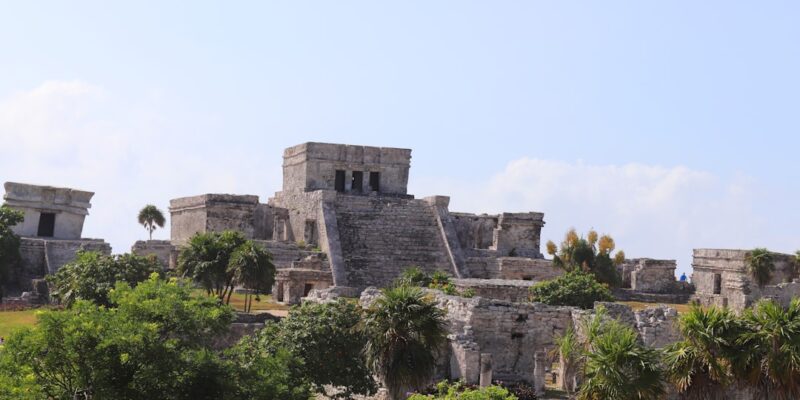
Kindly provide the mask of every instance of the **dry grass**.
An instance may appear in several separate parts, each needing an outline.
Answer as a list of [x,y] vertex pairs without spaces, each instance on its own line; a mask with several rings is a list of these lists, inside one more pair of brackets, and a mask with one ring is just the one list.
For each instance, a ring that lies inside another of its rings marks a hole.
[[661,305],[665,305],[676,309],[679,314],[686,312],[690,310],[690,304],[679,304],[657,303],[649,303],[633,301],[618,301],[618,303],[625,304],[631,307],[635,311],[640,310],[651,307],[655,307]]
[[33,326],[36,322],[36,309],[29,309],[31,310],[17,311],[4,311],[0,312],[0,337],[7,338],[12,332],[18,328],[26,326]]
[[[285,311],[290,309],[290,306],[278,303],[274,301],[271,295],[263,295],[259,295],[260,301],[256,301],[253,299],[251,310],[252,312],[273,311]],[[231,297],[230,304],[236,311],[244,311],[245,294],[235,293]],[[205,291],[198,289],[197,293],[205,295]]]

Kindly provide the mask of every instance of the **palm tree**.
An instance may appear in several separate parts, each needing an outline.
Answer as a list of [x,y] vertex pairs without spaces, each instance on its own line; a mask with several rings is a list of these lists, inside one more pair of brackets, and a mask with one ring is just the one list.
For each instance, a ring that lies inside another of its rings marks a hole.
[[140,210],[138,217],[139,224],[143,225],[149,233],[150,240],[152,240],[152,234],[156,227],[164,228],[165,218],[161,210],[160,210],[154,205],[149,204]]
[[425,297],[425,293],[421,288],[402,285],[397,287],[383,289],[382,296],[375,300],[365,313],[361,326],[368,339],[365,351],[368,364],[374,373],[381,378],[389,393],[390,399],[395,400],[404,399],[404,390],[418,388],[429,383],[436,363],[436,354],[446,341],[444,312],[436,306],[434,302]]
[[742,316],[746,329],[737,342],[738,346],[746,350],[737,353],[738,357],[733,363],[738,377],[748,383],[756,391],[760,398],[769,399],[800,399],[800,299],[794,298],[788,307],[784,308],[774,300],[761,300],[753,308],[746,310]]
[[221,233],[212,232],[196,234],[181,248],[178,259],[178,272],[181,276],[190,278],[204,288],[210,294],[214,294],[220,299],[230,301],[230,293],[233,289],[235,277],[229,265],[232,254],[248,240],[238,231],[225,231]]
[[[247,291],[245,295],[245,312],[250,312],[252,304],[252,292],[269,292],[275,280],[276,269],[271,259],[271,255],[262,247],[250,240],[236,248],[232,254],[228,266],[228,271],[233,274],[235,284],[243,286]],[[233,290],[231,290],[228,295],[229,299]]]
[[569,327],[563,335],[558,336],[554,339],[555,347],[551,350],[550,355],[551,361],[557,361],[560,367],[559,380],[561,388],[570,394],[575,390],[576,382],[576,375],[582,366],[583,356],[583,349],[582,344],[572,327]]
[[755,248],[746,255],[745,261],[749,272],[759,287],[766,285],[770,280],[772,271],[774,270],[772,255],[766,248]]
[[585,379],[578,393],[578,400],[599,400],[606,399],[623,400],[658,399],[664,395],[664,376],[659,364],[660,360],[659,352],[640,343],[636,331],[614,320],[603,322],[603,329],[590,343],[591,351],[586,354]]
[[664,360],[668,378],[675,386],[684,399],[725,399],[724,387],[732,381],[731,359],[738,350],[736,344],[737,336],[742,333],[741,324],[736,316],[728,310],[715,307],[704,309],[696,305],[679,319],[679,328],[684,340],[675,343],[666,348]]

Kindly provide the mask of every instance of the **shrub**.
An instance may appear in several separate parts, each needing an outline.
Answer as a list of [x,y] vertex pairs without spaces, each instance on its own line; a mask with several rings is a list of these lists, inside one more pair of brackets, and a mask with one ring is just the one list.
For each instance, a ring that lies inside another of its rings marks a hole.
[[395,286],[407,285],[411,286],[426,287],[431,283],[431,277],[421,269],[418,267],[414,266],[408,268],[404,270],[400,278],[395,281]]
[[443,381],[436,385],[436,390],[435,394],[413,394],[407,400],[520,400],[515,396],[508,389],[498,386],[490,386],[482,388],[478,388],[465,385],[460,382],[451,383],[446,381]]
[[765,248],[755,248],[746,255],[745,261],[749,272],[759,287],[766,285],[770,281],[774,266],[772,254]]
[[592,274],[585,273],[578,271],[573,271],[555,279],[538,283],[531,287],[530,292],[532,301],[541,302],[549,305],[568,306],[573,306],[585,309],[591,309],[595,301],[611,301],[614,299],[608,287],[598,282]]
[[571,229],[567,233],[559,249],[553,241],[548,241],[546,245],[547,252],[553,256],[553,264],[569,272],[576,271],[581,271],[593,273],[597,280],[612,287],[619,287],[623,281],[615,267],[625,260],[625,252],[619,251],[612,257],[616,245],[614,239],[608,235],[599,236],[596,231],[590,230],[585,238],[579,236],[575,230]]

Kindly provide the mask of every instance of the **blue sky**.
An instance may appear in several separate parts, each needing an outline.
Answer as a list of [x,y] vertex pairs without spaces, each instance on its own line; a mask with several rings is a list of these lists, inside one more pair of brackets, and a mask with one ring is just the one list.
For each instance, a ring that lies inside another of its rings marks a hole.
[[680,270],[689,270],[692,247],[765,247],[790,253],[800,247],[797,212],[800,87],[800,3],[773,1],[448,2],[173,2],[10,2],[0,7],[0,179],[79,187],[97,192],[84,234],[108,239],[119,253],[147,233],[134,223],[136,210],[149,201],[165,209],[170,198],[209,192],[249,193],[267,198],[280,189],[281,149],[307,140],[413,148],[410,190],[417,195],[449,194],[452,210],[482,212],[538,210],[545,212],[544,238],[558,240],[569,226],[611,233],[628,255],[678,259]]

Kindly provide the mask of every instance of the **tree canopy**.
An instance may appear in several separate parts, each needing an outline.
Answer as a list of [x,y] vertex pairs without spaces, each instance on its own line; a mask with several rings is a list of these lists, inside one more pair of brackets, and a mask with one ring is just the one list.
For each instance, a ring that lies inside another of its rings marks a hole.
[[7,283],[8,277],[11,269],[20,259],[19,249],[20,245],[20,238],[10,229],[15,225],[19,224],[24,218],[24,214],[5,205],[0,206],[0,300],[3,296],[3,285]]
[[62,304],[69,307],[78,299],[89,300],[99,305],[110,306],[109,292],[115,287],[118,282],[124,282],[132,286],[136,286],[140,282],[147,280],[152,273],[161,274],[162,268],[159,262],[153,257],[144,257],[131,254],[114,255],[108,256],[94,251],[81,251],[76,254],[75,260],[61,267],[54,275],[50,275],[46,278],[51,285],[51,296]]
[[531,300],[551,305],[564,306],[573,306],[585,309],[591,309],[596,301],[613,301],[614,298],[607,286],[598,282],[594,275],[577,270],[553,279],[537,283],[530,288]]

